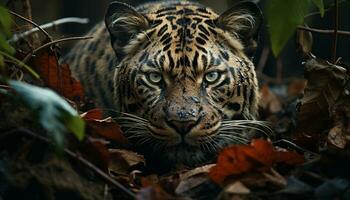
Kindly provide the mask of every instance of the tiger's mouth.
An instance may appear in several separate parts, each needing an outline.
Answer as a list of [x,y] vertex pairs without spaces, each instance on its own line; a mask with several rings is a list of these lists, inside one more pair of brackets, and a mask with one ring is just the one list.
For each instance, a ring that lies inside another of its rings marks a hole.
[[123,113],[117,120],[121,126],[125,135],[138,152],[148,157],[162,158],[165,162],[169,162],[188,165],[192,165],[194,163],[203,163],[216,156],[218,151],[231,144],[241,144],[248,143],[255,133],[256,132],[261,132],[267,135],[271,134],[272,132],[267,123],[262,121],[252,120],[224,120],[217,123],[209,129],[203,129],[203,124],[199,123],[192,127],[191,131],[184,135],[179,134],[176,130],[168,126],[158,126],[145,119],[135,115],[127,113]]

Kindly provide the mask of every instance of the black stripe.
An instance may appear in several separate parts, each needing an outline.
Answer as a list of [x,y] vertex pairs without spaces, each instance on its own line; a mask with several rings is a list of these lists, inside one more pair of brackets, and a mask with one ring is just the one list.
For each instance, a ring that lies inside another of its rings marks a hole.
[[203,68],[206,69],[208,65],[208,61],[205,55],[202,55],[201,57],[203,64]]
[[164,40],[167,40],[169,38],[171,38],[170,33],[167,33],[165,34],[161,37],[160,42],[162,42],[163,44]]
[[174,67],[175,64],[173,59],[171,55],[171,53],[169,50],[167,53],[169,61],[169,65],[170,71],[172,71]]
[[166,51],[170,48],[171,44],[170,42],[168,45],[167,43],[167,45],[163,47],[163,51]]
[[201,30],[204,34],[209,35],[210,35],[209,31],[201,24],[199,25],[198,26],[199,30]]
[[206,41],[199,37],[196,37],[196,40],[199,44],[204,45],[206,44]]
[[192,65],[194,69],[195,74],[197,75],[198,61],[199,54],[196,50],[194,57],[192,61]]
[[208,53],[206,49],[196,44],[195,47],[196,45],[196,49],[197,48],[203,52],[205,54],[207,54]]
[[159,31],[158,30],[157,36],[159,36],[159,37],[165,33],[168,28],[168,24],[166,24],[162,26]]
[[168,7],[161,9],[157,11],[156,10],[156,14],[157,14],[161,13],[165,11],[176,10],[176,7]]
[[201,33],[199,33],[199,37],[200,35],[203,39],[208,41],[209,39],[205,34]]

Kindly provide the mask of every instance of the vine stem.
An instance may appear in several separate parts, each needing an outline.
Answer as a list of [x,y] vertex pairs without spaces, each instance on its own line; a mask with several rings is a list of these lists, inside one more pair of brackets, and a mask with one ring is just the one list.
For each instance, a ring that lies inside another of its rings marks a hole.
[[333,34],[332,51],[332,63],[335,64],[337,59],[337,46],[338,36],[339,20],[339,7],[338,0],[334,0],[335,7],[334,18],[334,30]]
[[[323,34],[334,34],[334,30],[330,30],[320,29],[313,28],[302,26],[298,26],[298,29],[301,30],[310,31],[308,32]],[[350,36],[350,31],[347,31],[337,30],[337,35]]]
[[31,20],[30,20],[25,17],[21,16],[21,15],[9,10],[9,13],[17,17],[22,20],[27,22],[31,24],[40,30],[46,37],[47,38],[48,38],[51,43],[52,39],[48,32],[46,31],[37,24]]
[[26,63],[33,55],[34,54],[43,49],[50,46],[55,44],[69,41],[78,40],[84,40],[91,39],[94,37],[90,36],[86,36],[82,37],[73,37],[58,39],[59,40],[54,40],[43,45],[33,50],[31,53],[27,54],[27,56],[21,61],[24,63]]

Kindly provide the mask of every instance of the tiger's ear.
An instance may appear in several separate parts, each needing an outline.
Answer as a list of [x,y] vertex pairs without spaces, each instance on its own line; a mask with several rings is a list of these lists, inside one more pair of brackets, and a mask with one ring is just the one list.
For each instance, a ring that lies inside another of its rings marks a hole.
[[262,12],[256,4],[250,1],[242,1],[237,3],[232,7],[219,16],[216,21],[216,25],[226,31],[228,31],[234,35],[239,37],[244,46],[245,52],[248,56],[253,56],[257,47],[257,43],[259,30],[263,20]]
[[123,47],[128,44],[131,39],[139,33],[147,29],[149,24],[147,19],[140,13],[136,11],[133,7],[127,4],[119,2],[111,2],[109,6],[105,15],[105,23],[108,30],[110,34],[112,46],[119,60],[124,56]]

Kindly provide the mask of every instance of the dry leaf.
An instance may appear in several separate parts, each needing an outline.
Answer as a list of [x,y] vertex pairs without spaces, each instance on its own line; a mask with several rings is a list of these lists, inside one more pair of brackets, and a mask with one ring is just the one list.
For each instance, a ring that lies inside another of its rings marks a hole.
[[304,163],[304,157],[294,152],[283,151],[279,151],[275,150],[271,143],[267,141],[259,139],[254,139],[250,145],[234,145],[223,150],[218,156],[217,165],[210,169],[209,175],[213,181],[220,184],[224,183],[227,178],[234,176],[240,175],[248,172],[255,171],[261,172],[269,170],[275,163],[283,163],[289,165],[298,165]]
[[236,181],[230,184],[224,189],[226,193],[231,194],[250,194],[251,192],[249,188],[248,188],[243,184],[239,181]]
[[33,61],[33,66],[36,71],[40,76],[44,82],[46,86],[47,86],[56,91],[65,97],[72,100],[79,99],[79,100],[83,99],[84,94],[82,85],[78,81],[73,78],[70,70],[68,65],[64,64],[60,65],[58,62],[57,53],[51,50],[43,51],[37,54]]
[[126,175],[130,173],[132,167],[140,164],[145,165],[145,160],[143,156],[131,151],[126,150],[122,149],[109,149],[110,157],[111,155],[111,160],[108,167],[110,173],[117,174]]
[[97,108],[90,110],[82,114],[81,113],[81,117],[85,120],[102,120],[103,118],[103,111],[100,109]]
[[98,167],[106,172],[108,172],[108,168],[111,157],[109,152],[105,146],[101,141],[94,140],[89,138],[88,137],[85,141],[83,148],[82,146],[82,151],[85,157],[91,162]]
[[329,108],[334,105],[341,95],[344,89],[345,80],[347,80],[346,69],[340,66],[335,65],[323,60],[319,59],[309,59],[305,64],[305,76],[307,80],[307,85],[305,89],[305,95],[301,100],[301,104],[300,111],[298,114],[298,128],[297,132],[305,133],[309,135],[316,134],[321,132],[330,126],[330,117]]
[[260,91],[260,95],[261,97],[259,102],[259,106],[264,109],[267,113],[275,113],[281,110],[282,108],[282,104],[278,97],[270,90],[267,84],[265,84],[261,86]]
[[343,129],[341,124],[339,124],[335,126],[329,131],[328,136],[327,138],[329,143],[339,148],[344,149],[344,148],[347,143],[347,141],[343,134]]
[[88,132],[94,135],[100,136],[117,142],[119,144],[126,144],[127,140],[123,134],[121,129],[119,125],[109,117],[101,120],[95,119],[89,119],[85,120]]
[[[303,54],[305,56],[310,55],[310,54],[312,50],[313,40],[312,33],[310,31],[306,31],[304,30],[298,29],[297,34],[297,42],[298,50],[300,50]],[[303,25],[307,27],[307,25],[305,24]]]

